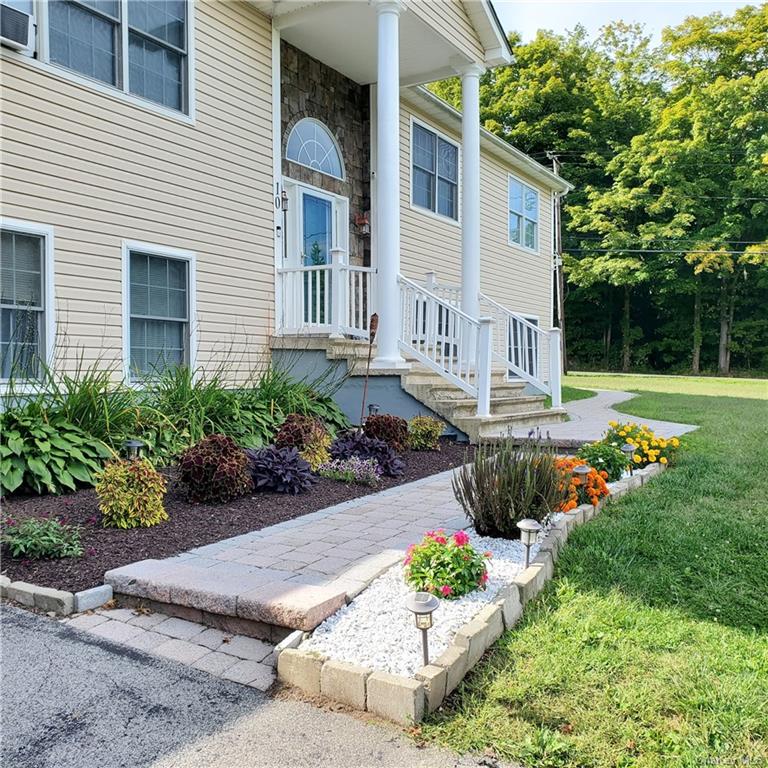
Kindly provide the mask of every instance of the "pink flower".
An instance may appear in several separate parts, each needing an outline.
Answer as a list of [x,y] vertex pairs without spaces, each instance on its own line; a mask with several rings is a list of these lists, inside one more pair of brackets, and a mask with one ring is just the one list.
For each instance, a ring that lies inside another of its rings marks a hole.
[[410,554],[408,554],[405,558],[403,562],[403,565],[407,566],[408,565],[411,563],[412,559],[412,555]]
[[453,591],[450,585],[443,585],[440,590],[442,595],[444,596],[448,596],[452,594]]
[[480,577],[479,582],[478,582],[480,586],[485,585],[488,580],[488,575],[487,571],[484,571],[482,575]]
[[484,553],[484,557],[488,559],[490,559],[494,556],[493,555],[492,551],[489,550]]
[[436,536],[432,539],[437,543],[443,545],[447,544],[447,539],[443,536]]
[[454,532],[453,539],[457,546],[464,546],[468,544],[470,540],[468,536],[465,531],[461,531]]

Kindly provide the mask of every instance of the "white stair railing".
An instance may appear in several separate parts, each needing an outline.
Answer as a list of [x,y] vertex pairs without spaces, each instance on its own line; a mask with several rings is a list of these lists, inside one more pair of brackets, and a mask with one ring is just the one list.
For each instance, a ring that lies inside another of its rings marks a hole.
[[400,293],[400,316],[401,326],[399,343],[402,350],[477,400],[477,415],[486,416],[490,414],[491,358],[492,350],[492,322],[490,318],[475,319],[467,315],[455,306],[414,282],[399,275]]

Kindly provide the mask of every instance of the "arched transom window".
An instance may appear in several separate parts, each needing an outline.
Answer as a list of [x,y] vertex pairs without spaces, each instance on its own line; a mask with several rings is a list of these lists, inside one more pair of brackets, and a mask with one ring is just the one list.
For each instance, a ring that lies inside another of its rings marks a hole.
[[286,158],[313,169],[340,179],[344,179],[344,169],[339,148],[330,132],[324,124],[314,118],[303,118],[292,129],[288,139],[286,151]]

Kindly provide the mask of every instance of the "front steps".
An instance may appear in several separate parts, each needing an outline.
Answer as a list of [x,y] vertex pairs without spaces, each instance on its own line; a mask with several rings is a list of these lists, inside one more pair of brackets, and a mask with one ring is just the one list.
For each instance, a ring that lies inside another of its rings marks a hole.
[[[508,381],[504,370],[500,368],[492,371],[490,416],[480,418],[476,414],[477,403],[461,389],[415,360],[410,360],[410,369],[371,369],[371,375],[397,377],[402,389],[457,429],[466,434],[471,442],[506,437],[512,429],[558,423],[565,420],[565,408],[545,408],[545,395],[526,392],[526,383],[518,380]],[[362,340],[299,336],[279,336],[272,339],[272,349],[324,351],[326,358],[331,361],[345,361],[350,377],[365,376],[368,353],[368,343]]]

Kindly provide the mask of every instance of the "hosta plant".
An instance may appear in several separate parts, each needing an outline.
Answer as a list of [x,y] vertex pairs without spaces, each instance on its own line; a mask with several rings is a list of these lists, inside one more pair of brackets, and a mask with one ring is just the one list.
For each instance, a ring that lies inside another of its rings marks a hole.
[[605,479],[610,482],[620,480],[627,466],[627,460],[621,450],[616,446],[600,442],[583,445],[577,452],[576,456],[595,469],[606,473]]
[[331,440],[329,433],[321,421],[316,418],[294,413],[289,415],[281,426],[275,438],[275,445],[279,448],[285,448],[292,447],[297,449],[302,457],[308,462],[313,471],[331,458],[329,451]]
[[636,448],[632,458],[635,467],[640,467],[657,462],[665,465],[673,462],[677,451],[680,446],[680,438],[674,437],[668,439],[656,436],[648,425],[641,425],[634,422],[622,423],[615,421],[609,421],[609,428],[600,442],[620,449],[623,444],[632,444]]
[[213,503],[225,503],[253,491],[253,484],[245,452],[230,438],[223,435],[212,435],[203,439],[184,453],[179,463],[180,481],[186,488],[189,501]]
[[371,486],[377,485],[381,480],[381,470],[377,462],[373,459],[364,459],[354,456],[346,459],[335,459],[321,465],[317,470],[319,475],[326,478],[349,483],[354,483]]
[[376,439],[382,440],[398,453],[403,452],[407,446],[408,440],[408,422],[400,417],[388,414],[369,416],[366,420],[363,428],[366,436]]
[[359,431],[353,430],[345,433],[334,441],[330,448],[331,457],[335,460],[356,457],[360,459],[373,459],[378,465],[383,476],[396,477],[403,475],[405,467],[404,463],[393,449],[384,441],[372,438]]
[[295,495],[309,490],[316,481],[308,462],[302,458],[297,449],[292,447],[282,448],[274,446],[269,446],[261,449],[248,449],[246,452],[255,489],[261,491],[270,491]]
[[113,527],[125,529],[137,527],[150,527],[169,519],[163,505],[163,500],[166,488],[166,480],[145,458],[132,461],[120,460],[109,462],[100,475],[96,488],[103,527]]
[[472,546],[468,535],[463,531],[459,531],[449,536],[441,529],[427,532],[421,542],[408,548],[404,562],[404,577],[407,584],[415,590],[429,592],[445,599],[457,599],[479,588],[484,589],[488,579],[487,560],[491,557],[491,553],[480,554]]
[[556,464],[556,457],[551,450],[536,443],[517,445],[510,438],[498,443],[481,443],[477,447],[472,461],[456,470],[453,479],[454,494],[479,535],[512,539],[519,537],[518,522],[526,517],[543,523],[560,508],[565,498],[566,490],[562,484],[562,475]]
[[582,504],[589,503],[596,507],[602,497],[609,496],[610,492],[606,483],[607,473],[604,469],[599,471],[593,468],[586,476],[584,480],[573,474],[573,469],[578,466],[587,464],[583,459],[575,458],[560,458],[556,463],[561,476],[560,485],[566,495],[559,507],[559,511],[569,511]]
[[411,450],[422,451],[433,451],[440,450],[439,439],[443,432],[445,425],[441,420],[427,416],[417,416],[408,421],[408,446]]
[[27,518],[18,521],[9,519],[4,521],[2,534],[0,541],[7,546],[13,557],[32,559],[80,557],[83,553],[79,529],[55,518]]
[[92,437],[80,428],[66,421],[62,415],[50,414],[34,406],[25,408],[11,409],[0,414],[0,431],[4,439],[0,443],[0,487],[4,495],[20,490],[26,490],[39,494],[48,493],[59,494],[69,490],[76,490],[78,484],[93,485],[104,461],[115,454],[102,442]]

